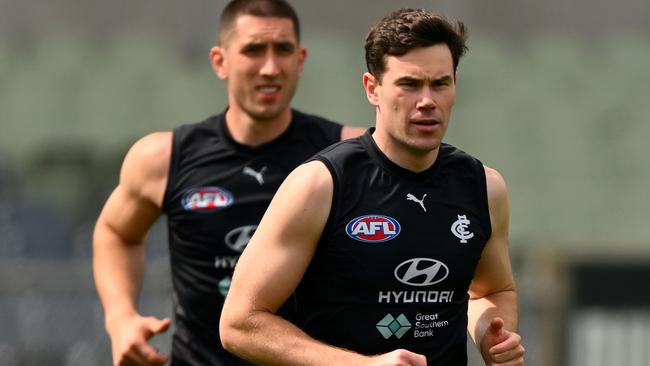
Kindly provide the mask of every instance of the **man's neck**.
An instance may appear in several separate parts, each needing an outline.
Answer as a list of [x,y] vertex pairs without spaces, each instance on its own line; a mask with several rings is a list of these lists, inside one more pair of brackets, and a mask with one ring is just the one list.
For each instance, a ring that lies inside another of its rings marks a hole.
[[290,108],[288,108],[275,118],[264,120],[258,120],[243,111],[231,106],[226,113],[225,117],[226,125],[230,134],[235,141],[240,144],[250,146],[258,146],[269,142],[280,136],[287,129],[291,122],[292,113]]
[[375,142],[378,147],[386,157],[399,166],[416,173],[421,172],[431,167],[436,161],[440,147],[434,149],[429,151],[420,151],[401,144],[398,142],[388,137],[384,131],[375,130],[372,136]]

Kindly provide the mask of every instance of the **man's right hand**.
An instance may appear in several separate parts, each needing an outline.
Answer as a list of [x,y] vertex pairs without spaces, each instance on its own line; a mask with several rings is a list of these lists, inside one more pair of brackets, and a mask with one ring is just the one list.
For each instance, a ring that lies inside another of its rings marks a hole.
[[404,349],[397,349],[397,350],[384,354],[372,357],[372,362],[369,364],[372,366],[427,366],[427,362],[425,356],[420,354],[415,353]]
[[108,330],[111,340],[113,362],[115,366],[157,366],[165,364],[168,361],[169,357],[150,345],[148,342],[153,336],[164,332],[170,327],[171,321],[168,317],[162,320],[154,317],[144,317],[138,314],[126,318],[116,319]]

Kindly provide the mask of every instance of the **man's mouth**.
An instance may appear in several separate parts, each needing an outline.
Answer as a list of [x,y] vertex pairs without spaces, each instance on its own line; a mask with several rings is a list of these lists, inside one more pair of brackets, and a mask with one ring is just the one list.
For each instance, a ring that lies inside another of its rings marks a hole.
[[428,125],[433,125],[440,124],[440,122],[434,119],[418,119],[420,120],[415,120],[411,122],[414,124],[427,126]]
[[279,85],[263,85],[256,87],[256,90],[264,94],[274,94],[279,92],[281,88]]

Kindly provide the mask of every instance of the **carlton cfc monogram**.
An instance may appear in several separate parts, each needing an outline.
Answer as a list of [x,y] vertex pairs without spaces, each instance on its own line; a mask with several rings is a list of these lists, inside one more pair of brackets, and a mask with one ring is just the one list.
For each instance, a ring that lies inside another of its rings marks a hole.
[[474,234],[467,230],[470,224],[470,220],[466,218],[466,215],[457,215],[458,219],[453,223],[451,227],[451,231],[456,237],[460,239],[460,243],[467,243],[467,240],[473,238]]

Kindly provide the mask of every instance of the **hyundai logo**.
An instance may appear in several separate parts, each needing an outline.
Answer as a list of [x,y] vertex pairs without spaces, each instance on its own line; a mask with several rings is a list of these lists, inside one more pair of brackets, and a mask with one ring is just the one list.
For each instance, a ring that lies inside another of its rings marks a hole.
[[402,283],[412,286],[427,286],[439,283],[446,279],[449,274],[449,269],[445,264],[438,260],[427,258],[414,258],[403,262],[396,267],[394,273],[396,279]]
[[237,252],[243,252],[249,241],[253,235],[258,225],[248,225],[236,228],[227,233],[224,239],[226,245],[231,249]]

